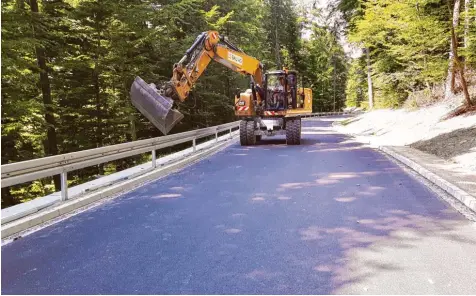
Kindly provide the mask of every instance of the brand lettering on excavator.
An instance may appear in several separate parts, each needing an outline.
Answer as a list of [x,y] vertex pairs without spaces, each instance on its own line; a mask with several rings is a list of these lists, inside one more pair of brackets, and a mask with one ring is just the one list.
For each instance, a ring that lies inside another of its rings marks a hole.
[[239,56],[232,53],[233,52],[228,52],[228,60],[229,60],[235,63],[240,65],[240,67],[243,63],[243,58]]

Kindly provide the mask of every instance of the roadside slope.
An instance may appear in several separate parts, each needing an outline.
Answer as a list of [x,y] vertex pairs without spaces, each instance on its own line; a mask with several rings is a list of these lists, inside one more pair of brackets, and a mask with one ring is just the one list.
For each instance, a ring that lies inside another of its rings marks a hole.
[[442,119],[455,107],[447,103],[441,103],[436,105],[412,111],[402,109],[396,110],[378,110],[362,114],[348,121],[337,127],[340,132],[354,135],[360,140],[378,146],[386,145],[393,146],[409,146],[445,159],[454,163],[469,171],[476,171],[476,113],[464,115],[445,120]]

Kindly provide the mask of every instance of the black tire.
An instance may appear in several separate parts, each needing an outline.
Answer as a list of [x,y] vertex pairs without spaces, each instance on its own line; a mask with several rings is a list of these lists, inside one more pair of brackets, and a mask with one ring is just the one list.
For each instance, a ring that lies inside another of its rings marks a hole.
[[241,146],[245,146],[248,145],[247,138],[247,121],[245,120],[241,120],[240,125],[240,142]]
[[254,134],[255,126],[255,122],[252,120],[248,121],[247,124],[246,131],[247,135],[246,137],[247,141],[247,145],[255,145],[256,143],[256,138]]
[[294,145],[300,145],[301,139],[301,120],[300,118],[296,118],[294,121]]
[[294,145],[294,120],[292,119],[288,119],[286,122],[286,144],[289,145]]
[[262,135],[256,135],[256,142],[261,141],[262,137]]

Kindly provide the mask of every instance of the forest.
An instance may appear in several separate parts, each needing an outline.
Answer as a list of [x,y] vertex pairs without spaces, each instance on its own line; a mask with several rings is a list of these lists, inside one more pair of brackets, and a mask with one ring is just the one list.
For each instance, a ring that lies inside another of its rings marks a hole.
[[471,100],[469,88],[476,83],[474,72],[476,65],[476,0],[405,0],[401,1],[385,0],[362,1],[358,0],[341,0],[336,7],[341,11],[348,40],[362,49],[363,54],[349,63],[348,74],[346,104],[350,106],[360,106],[367,108],[419,107],[462,94],[465,101],[465,108],[472,108],[474,96]]
[[[27,160],[160,136],[160,132],[132,106],[129,96],[130,87],[136,75],[151,83],[170,79],[172,68],[202,31],[217,30],[250,55],[258,59],[270,70],[285,67],[298,70],[305,86],[313,89],[313,112],[341,110],[348,105],[368,109],[420,105],[460,93],[464,94],[467,108],[472,105],[470,87],[475,84],[474,71],[476,64],[476,0],[335,0],[331,1],[287,0],[5,0],[2,4],[2,86],[1,99],[2,165]],[[236,120],[233,110],[233,94],[237,88],[244,90],[249,86],[249,78],[230,71],[221,65],[212,63],[200,79],[187,100],[179,106],[185,117],[171,132],[175,133],[211,126]],[[59,178],[54,177],[2,189],[2,209],[59,190]],[[70,187],[150,160],[150,155],[142,155],[68,173]],[[359,52],[356,57],[349,54],[346,46]],[[162,149],[159,154],[171,153],[173,149]]]

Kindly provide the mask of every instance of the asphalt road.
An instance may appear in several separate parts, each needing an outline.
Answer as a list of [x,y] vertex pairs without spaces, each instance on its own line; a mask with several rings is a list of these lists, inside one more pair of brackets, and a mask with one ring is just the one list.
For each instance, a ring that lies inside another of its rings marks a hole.
[[245,148],[236,144],[180,172],[146,185],[115,199],[34,233],[2,247],[1,294],[329,294],[341,293],[364,294],[476,294],[476,227],[438,198],[434,193],[379,152],[354,142],[332,130],[331,121],[320,119],[304,122],[302,146],[286,146],[283,138],[270,138],[257,146]]

